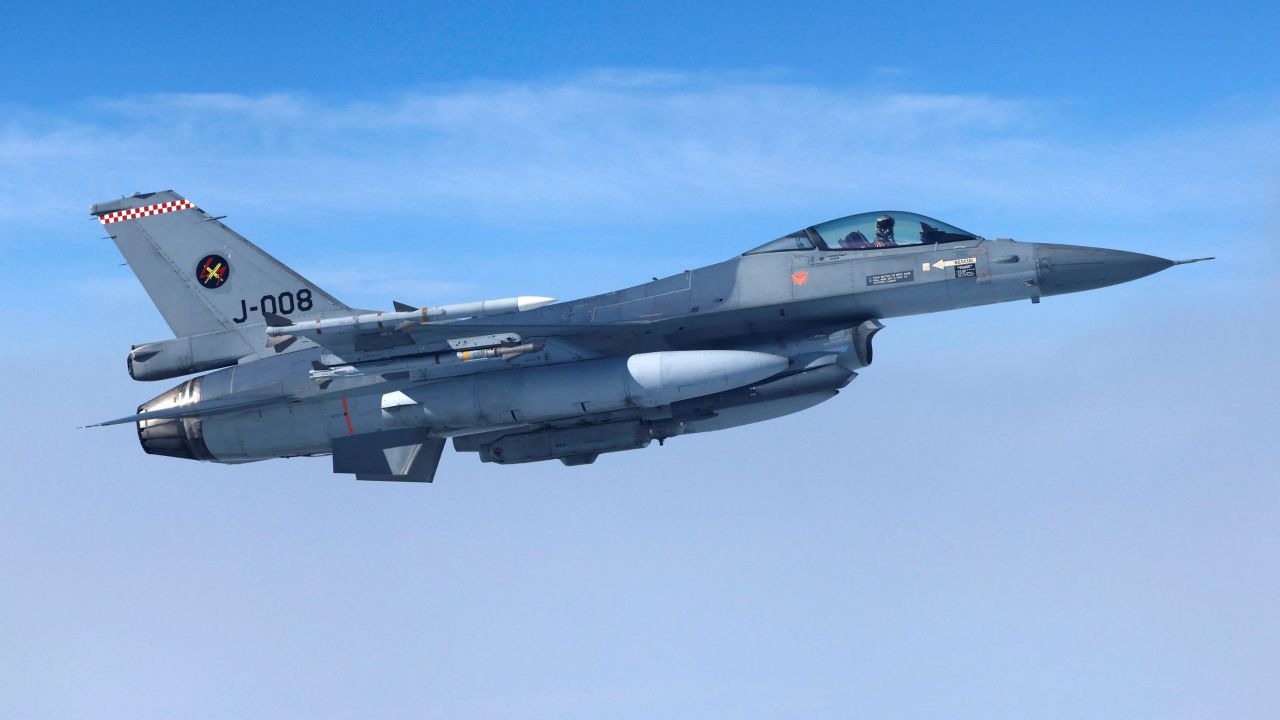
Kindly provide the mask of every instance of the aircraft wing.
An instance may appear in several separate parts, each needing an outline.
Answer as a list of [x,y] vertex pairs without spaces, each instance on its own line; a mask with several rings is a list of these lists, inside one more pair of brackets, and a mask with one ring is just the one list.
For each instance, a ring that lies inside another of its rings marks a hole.
[[531,338],[561,337],[566,339],[596,334],[607,334],[632,327],[638,323],[547,323],[531,322],[514,314],[500,317],[448,322],[422,322],[415,318],[399,318],[404,313],[371,313],[364,315],[293,323],[284,317],[267,315],[267,344],[281,352],[297,338],[305,338],[344,358],[365,355],[373,356],[382,351],[393,351],[397,348],[416,345],[434,349],[462,351],[520,343]]
[[690,273],[683,273],[662,280],[599,296],[563,303],[549,297],[527,296],[415,309],[399,302],[391,312],[360,312],[300,321],[266,314],[268,344],[281,351],[293,338],[304,337],[341,355],[367,356],[415,345],[441,349],[465,350],[539,338],[560,337],[582,345],[617,345],[623,336],[642,338],[656,325],[684,319],[699,309],[691,306]]

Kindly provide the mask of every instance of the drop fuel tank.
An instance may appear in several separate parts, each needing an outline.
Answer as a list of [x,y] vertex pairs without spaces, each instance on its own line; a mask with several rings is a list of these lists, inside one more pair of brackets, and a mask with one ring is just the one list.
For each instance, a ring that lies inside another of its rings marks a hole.
[[655,407],[737,388],[775,375],[788,367],[788,358],[762,352],[733,350],[700,350],[645,353],[625,357],[599,359],[452,378],[383,396],[382,407],[385,425],[396,427],[426,426],[435,429],[477,428],[488,426],[507,426],[567,418],[632,408]]

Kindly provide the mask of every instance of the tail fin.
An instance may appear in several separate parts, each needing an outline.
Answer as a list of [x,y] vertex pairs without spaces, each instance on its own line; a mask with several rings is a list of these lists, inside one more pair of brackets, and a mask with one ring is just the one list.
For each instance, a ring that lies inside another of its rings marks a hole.
[[179,337],[231,331],[258,347],[263,342],[264,313],[274,313],[296,319],[348,307],[170,189],[96,204],[89,211],[102,223],[173,332]]

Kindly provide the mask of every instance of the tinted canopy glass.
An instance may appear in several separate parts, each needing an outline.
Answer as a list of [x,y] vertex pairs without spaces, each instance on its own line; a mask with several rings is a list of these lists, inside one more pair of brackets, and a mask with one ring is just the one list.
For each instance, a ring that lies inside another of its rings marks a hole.
[[980,239],[979,237],[949,224],[915,213],[896,211],[882,211],[857,214],[822,223],[771,241],[749,251],[744,254],[811,250],[819,246],[829,250],[851,250],[942,243]]
[[975,235],[940,221],[913,213],[895,211],[863,213],[825,222],[811,228],[829,249],[863,249],[952,242],[977,239]]

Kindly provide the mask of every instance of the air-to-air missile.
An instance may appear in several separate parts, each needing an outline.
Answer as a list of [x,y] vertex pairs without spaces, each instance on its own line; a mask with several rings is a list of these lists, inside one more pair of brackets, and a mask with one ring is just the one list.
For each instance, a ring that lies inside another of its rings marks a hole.
[[397,303],[389,313],[350,308],[171,191],[134,196],[92,206],[177,337],[133,347],[128,357],[131,376],[149,381],[206,371],[141,405],[136,414],[101,424],[134,423],[147,453],[227,463],[304,455],[332,455],[333,471],[373,480],[432,481],[446,439],[484,461],[505,464],[557,459],[571,466],[593,462],[600,454],[646,447],[651,441],[745,425],[801,411],[836,396],[872,359],[872,340],[886,318],[1016,300],[1028,300],[1109,286],[1189,262],[1100,248],[987,239],[912,212],[878,212],[843,217],[789,234],[721,263],[605,294],[562,303],[547,297],[529,296],[420,308]]
[[536,296],[515,297],[419,308],[396,302],[394,312],[372,312],[314,319],[303,322],[295,322],[276,313],[265,313],[267,336],[271,338],[331,335],[353,335],[372,332],[402,332],[427,323],[453,321],[527,311],[555,303],[555,298]]

